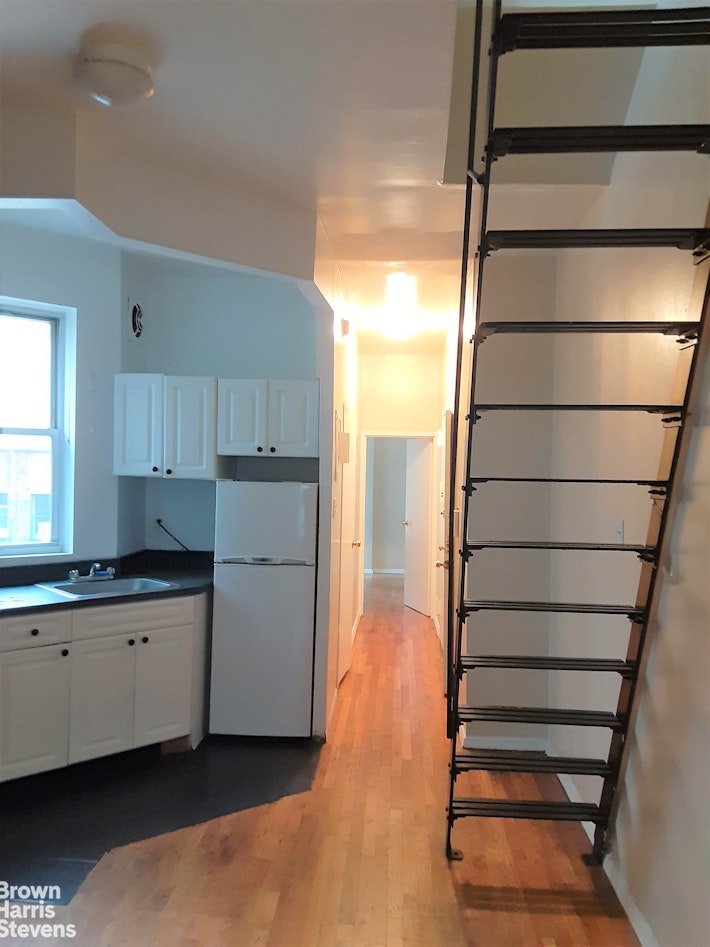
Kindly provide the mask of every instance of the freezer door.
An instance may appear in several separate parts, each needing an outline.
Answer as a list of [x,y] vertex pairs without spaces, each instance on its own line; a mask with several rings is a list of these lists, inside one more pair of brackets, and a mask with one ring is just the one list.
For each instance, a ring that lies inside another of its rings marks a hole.
[[274,736],[310,736],[313,678],[314,594],[315,568],[300,566],[234,565],[215,565],[210,712],[210,733]]
[[215,526],[215,560],[220,561],[246,557],[274,558],[315,563],[317,511],[317,485],[309,483],[283,482],[278,483],[233,481],[217,483]]

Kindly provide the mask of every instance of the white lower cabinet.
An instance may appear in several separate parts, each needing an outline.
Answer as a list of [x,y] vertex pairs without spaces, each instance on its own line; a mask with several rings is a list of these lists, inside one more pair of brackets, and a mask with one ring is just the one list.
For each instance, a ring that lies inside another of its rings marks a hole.
[[122,635],[103,638],[75,641],[72,647],[72,678],[70,712],[69,762],[72,763],[130,749],[133,745],[135,660],[135,635]]
[[[106,605],[61,612],[60,624],[51,621],[51,613],[23,619],[17,617],[0,619],[0,780],[11,779],[126,750],[189,735],[192,748],[198,745],[205,731],[205,694],[207,595]],[[50,635],[65,637],[61,644],[41,644]]]
[[134,746],[141,746],[163,741],[188,734],[190,730],[192,697],[190,685],[193,642],[192,627],[161,629],[139,636],[136,648],[135,689]]
[[0,780],[6,780],[67,765],[71,668],[69,644],[59,644],[0,653]]

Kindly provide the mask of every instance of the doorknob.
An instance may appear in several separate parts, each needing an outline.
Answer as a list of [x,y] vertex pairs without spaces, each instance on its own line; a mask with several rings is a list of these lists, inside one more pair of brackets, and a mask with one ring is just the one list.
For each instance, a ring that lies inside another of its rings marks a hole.
[[355,547],[360,547],[361,545],[361,541],[359,540],[353,540],[352,542],[352,546]]
[[401,523],[402,525],[407,526],[409,525],[409,521],[406,519],[405,519],[401,521]]

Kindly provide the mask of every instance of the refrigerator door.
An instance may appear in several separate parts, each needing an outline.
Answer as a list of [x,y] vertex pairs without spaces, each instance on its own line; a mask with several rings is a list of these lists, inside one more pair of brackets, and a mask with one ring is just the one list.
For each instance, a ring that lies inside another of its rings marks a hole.
[[310,737],[313,669],[314,603],[315,568],[299,566],[274,567],[243,564],[215,565],[210,712],[210,733],[220,734]]
[[236,481],[222,481],[217,483],[215,529],[215,558],[217,562],[240,559],[278,559],[314,564],[316,547],[317,485],[312,483],[280,482],[276,483]]

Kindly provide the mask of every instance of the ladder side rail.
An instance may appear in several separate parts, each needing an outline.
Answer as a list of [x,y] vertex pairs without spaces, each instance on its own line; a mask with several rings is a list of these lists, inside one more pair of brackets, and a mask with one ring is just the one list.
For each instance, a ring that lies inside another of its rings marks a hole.
[[[467,483],[470,473],[475,415],[474,407],[480,340],[475,330],[480,321],[483,292],[484,266],[486,255],[484,248],[490,193],[492,158],[489,148],[485,150],[485,166],[482,175],[475,176],[482,186],[479,220],[479,245],[475,256],[476,270],[474,308],[474,329],[472,367],[468,407],[464,473]],[[466,561],[465,554],[471,493],[464,485],[460,533],[459,593],[457,612],[455,653],[456,659],[456,678],[455,701],[458,694],[458,682],[460,678],[459,662],[462,651],[463,634],[467,618],[464,606],[466,587]],[[496,94],[498,55],[491,41],[489,49],[489,64],[486,110],[486,141],[490,139],[494,125],[495,98]],[[492,30],[493,35],[501,18],[502,0],[494,0]],[[456,708],[452,706],[454,735],[457,727]]]
[[[447,712],[447,736],[451,738],[454,725],[453,705],[457,683],[455,671],[458,660],[456,649],[456,575],[454,549],[456,538],[455,532],[458,484],[457,480],[459,424],[460,419],[465,315],[467,298],[466,294],[470,253],[470,229],[472,210],[474,180],[467,173],[464,213],[458,320],[458,330],[450,452],[448,528],[448,550],[449,564],[447,584]],[[478,90],[480,78],[482,35],[483,0],[477,0],[474,29],[474,52],[472,66],[470,117],[467,162],[467,169],[472,168],[475,154],[478,105]]]
[[[459,724],[458,713],[460,678],[460,660],[466,615],[463,605],[465,599],[466,577],[465,549],[470,492],[467,488],[470,473],[472,434],[471,420],[476,378],[478,339],[474,330],[480,320],[484,255],[482,251],[486,226],[489,195],[491,159],[488,148],[485,154],[485,170],[481,176],[474,173],[476,146],[476,124],[478,112],[478,92],[483,34],[482,28],[484,0],[477,0],[476,15],[476,47],[474,51],[474,79],[471,96],[471,125],[469,131],[469,159],[467,179],[467,196],[471,194],[474,181],[482,185],[478,232],[479,236],[478,248],[475,257],[474,322],[473,355],[464,461],[464,482],[462,486],[456,482],[456,467],[452,461],[452,474],[450,536],[453,532],[455,499],[460,486],[463,493],[459,531],[460,550],[457,558],[458,586],[453,649],[449,656],[450,693],[447,708],[447,729],[451,744],[449,803],[447,817],[446,855],[449,860],[461,859],[461,853],[452,848],[451,835],[454,819],[454,790],[456,778],[455,759]],[[488,74],[486,105],[486,141],[490,138],[494,124],[494,108],[496,87],[497,57],[492,40],[501,17],[501,0],[494,0],[490,42],[488,52],[490,64]],[[462,266],[459,345],[463,345],[463,322],[466,302],[467,266]],[[469,241],[471,205],[466,223],[464,239]],[[460,379],[457,379],[456,391],[461,391]],[[450,556],[454,556],[453,541],[450,545]],[[458,441],[458,430],[456,437],[452,436],[452,445]]]
[[[688,419],[700,401],[703,380],[698,365],[710,358],[710,332],[706,329],[710,316],[710,260],[705,260],[694,282],[693,295],[703,293],[700,327],[685,381],[685,392],[683,400],[683,424],[679,429],[666,431],[659,468],[659,479],[667,479],[668,485],[661,509],[653,502],[646,543],[657,548],[656,563],[642,563],[636,602],[645,612],[642,622],[632,622],[626,660],[635,662],[638,670],[634,677],[622,680],[617,706],[617,715],[625,717],[626,723],[623,733],[613,734],[608,758],[615,775],[604,780],[600,801],[600,809],[609,813],[607,824],[598,826],[595,832],[594,856],[600,860],[608,848],[608,831],[613,825],[620,801],[618,788],[628,763],[629,743],[625,735],[633,731],[638,710],[637,686],[648,658],[648,628],[657,608],[661,585],[658,581],[659,573],[668,550],[671,534],[667,524],[672,521],[677,505],[677,480],[682,474],[690,444]],[[677,384],[684,384],[679,378]]]

